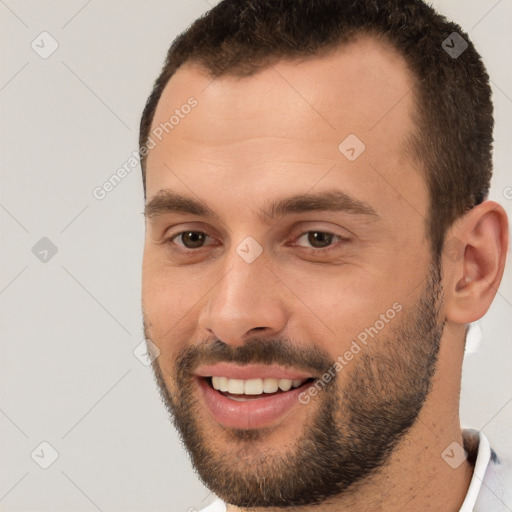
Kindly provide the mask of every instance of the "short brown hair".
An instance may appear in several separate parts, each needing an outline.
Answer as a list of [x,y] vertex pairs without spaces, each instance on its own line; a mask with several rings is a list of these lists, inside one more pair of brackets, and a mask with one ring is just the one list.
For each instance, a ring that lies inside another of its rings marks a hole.
[[[199,63],[213,78],[227,74],[248,76],[278,60],[315,56],[335,48],[362,34],[373,34],[388,41],[406,61],[416,80],[415,94],[416,106],[414,117],[416,128],[410,139],[411,152],[420,162],[420,169],[428,186],[430,201],[426,230],[434,255],[438,257],[443,247],[446,230],[460,216],[487,197],[492,173],[493,111],[489,78],[481,59],[467,35],[459,26],[449,21],[420,0],[224,0],[196,21],[172,43],[160,75],[155,82],[141,118],[139,143],[142,150],[148,139],[157,104],[168,81],[180,66],[186,62]],[[458,43],[468,47],[459,55],[449,54],[443,41],[448,41],[448,48]],[[141,163],[145,190],[146,151],[142,154]]]

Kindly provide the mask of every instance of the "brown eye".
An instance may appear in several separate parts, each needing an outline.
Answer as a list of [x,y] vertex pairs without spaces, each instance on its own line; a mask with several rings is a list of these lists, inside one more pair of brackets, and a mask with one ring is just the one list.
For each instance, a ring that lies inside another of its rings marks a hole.
[[312,247],[321,248],[331,245],[334,236],[332,233],[317,231],[310,231],[307,238],[308,242]]
[[179,244],[189,249],[201,248],[204,244],[207,236],[205,233],[197,231],[187,231],[180,233],[173,238],[173,241],[175,241]]
[[294,245],[300,247],[303,252],[311,255],[320,256],[326,255],[332,251],[342,250],[345,245],[349,242],[349,239],[333,232],[321,230],[310,230],[302,233],[295,241]]

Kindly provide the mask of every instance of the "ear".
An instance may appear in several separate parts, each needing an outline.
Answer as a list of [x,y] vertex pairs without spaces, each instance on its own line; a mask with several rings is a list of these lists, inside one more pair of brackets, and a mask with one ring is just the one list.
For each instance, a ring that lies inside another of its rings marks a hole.
[[444,289],[445,295],[445,315],[447,320],[460,324],[466,324],[478,320],[486,313],[492,302],[500,284],[504,270],[508,245],[508,223],[506,211],[497,202],[485,201],[469,211],[461,218],[456,221],[445,237],[445,243],[442,256]]

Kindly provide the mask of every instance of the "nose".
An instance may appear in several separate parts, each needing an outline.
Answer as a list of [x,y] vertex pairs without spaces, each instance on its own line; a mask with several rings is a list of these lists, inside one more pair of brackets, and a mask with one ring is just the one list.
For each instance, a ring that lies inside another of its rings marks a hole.
[[264,257],[260,257],[251,263],[245,261],[233,251],[223,268],[224,275],[212,290],[199,316],[199,326],[202,331],[214,336],[225,343],[237,346],[243,345],[247,339],[257,334],[267,336],[276,335],[284,330],[287,320],[287,314],[284,302],[286,294],[280,288],[279,281],[268,266]]

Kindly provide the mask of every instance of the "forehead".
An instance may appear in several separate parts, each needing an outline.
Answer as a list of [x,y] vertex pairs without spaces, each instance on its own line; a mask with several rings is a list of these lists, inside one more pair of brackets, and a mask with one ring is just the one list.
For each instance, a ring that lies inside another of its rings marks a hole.
[[[221,114],[234,120],[237,114],[256,114],[259,119],[265,109],[270,115],[272,108],[279,110],[294,105],[295,109],[287,114],[292,119],[299,117],[306,122],[317,115],[340,131],[347,128],[360,128],[365,131],[373,127],[383,113],[381,107],[390,106],[391,100],[402,96],[412,89],[415,81],[404,59],[385,40],[362,34],[354,40],[324,54],[307,58],[280,61],[262,69],[251,75],[241,77],[227,73],[215,79],[210,78],[205,69],[195,63],[187,62],[172,76],[164,91],[157,107],[153,121],[153,128],[169,120],[169,114],[186,102],[189,97],[195,96],[203,107],[214,107]],[[398,110],[406,114],[412,103],[412,94],[401,106]],[[223,124],[224,119],[210,119],[214,128]],[[290,123],[287,128],[296,126]]]
[[[225,169],[237,170],[229,179],[251,179],[251,170],[257,173],[271,165],[276,171],[292,164],[298,173],[328,167],[334,164],[341,166],[349,179],[367,179],[377,171],[384,175],[389,171],[404,175],[396,177],[399,187],[424,188],[419,175],[406,177],[405,173],[411,174],[404,162],[413,163],[406,149],[406,142],[414,127],[412,116],[414,109],[414,80],[403,58],[387,44],[372,37],[365,36],[321,56],[276,62],[249,76],[242,77],[226,74],[213,80],[199,65],[187,63],[178,70],[168,83],[157,106],[152,126],[152,132],[166,126],[147,158],[147,182],[148,198],[164,186],[168,167],[194,172],[199,179],[207,172],[226,179]],[[351,162],[341,151],[340,144],[354,134],[365,146],[364,157]],[[184,107],[192,97],[197,104],[192,108]],[[168,122],[174,113],[176,118],[170,127]]]

